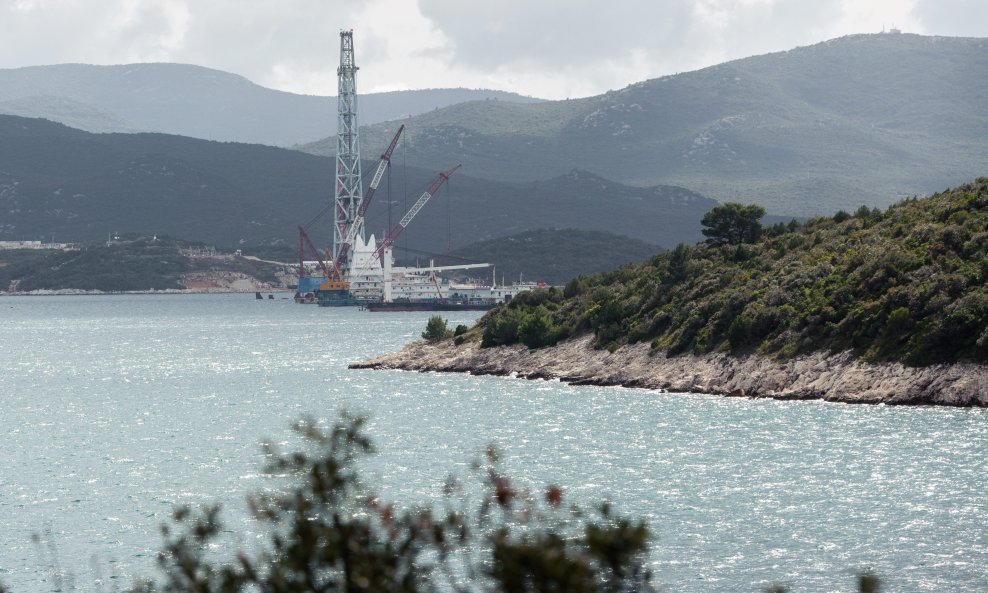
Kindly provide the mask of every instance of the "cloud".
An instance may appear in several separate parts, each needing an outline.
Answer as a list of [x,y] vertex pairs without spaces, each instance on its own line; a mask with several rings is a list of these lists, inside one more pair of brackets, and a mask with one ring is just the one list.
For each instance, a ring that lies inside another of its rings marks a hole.
[[334,71],[338,53],[338,32],[366,2],[349,2],[345,0],[260,0],[245,2],[234,0],[18,0],[0,5],[0,67],[67,62],[113,64],[137,61],[178,61],[225,69],[259,79],[287,64],[306,69],[323,68]]
[[926,34],[988,36],[988,2],[981,0],[608,0],[249,0],[0,0],[0,68],[71,62],[110,64],[147,61],[187,62],[237,73],[265,86],[297,92],[335,95],[340,29],[354,28],[360,92],[455,86],[497,88],[548,98],[576,97],[596,94],[646,79],[691,70],[732,59],[807,45],[850,33],[876,32],[891,26]]
[[620,87],[642,79],[698,68],[728,59],[791,48],[796,45],[825,40],[828,29],[839,22],[843,14],[840,3],[797,0],[613,0],[603,3],[598,0],[506,0],[484,3],[455,0],[419,0],[420,10],[450,42],[451,63],[462,69],[493,72],[504,78],[533,81],[540,75],[563,80],[597,90]]
[[923,31],[933,34],[945,34],[961,36],[983,37],[988,36],[988,3],[983,0],[919,0],[915,5],[911,14],[918,20]]
[[501,0],[497,2],[463,2],[455,0],[419,0],[422,15],[434,23],[452,45],[454,63],[480,69],[494,69],[512,64],[525,64],[550,68],[582,63],[615,59],[631,50],[673,45],[682,40],[689,18],[691,2],[684,0],[670,0],[650,2],[619,0],[603,3],[598,0],[547,0],[540,2],[525,0]]
[[191,15],[187,6],[182,1],[165,1],[152,4],[131,0],[121,4],[119,12],[115,13],[105,27],[96,27],[96,35],[100,35],[101,30],[106,31],[104,39],[107,45],[123,48],[126,55],[123,61],[145,61],[168,60],[173,53],[183,49]]

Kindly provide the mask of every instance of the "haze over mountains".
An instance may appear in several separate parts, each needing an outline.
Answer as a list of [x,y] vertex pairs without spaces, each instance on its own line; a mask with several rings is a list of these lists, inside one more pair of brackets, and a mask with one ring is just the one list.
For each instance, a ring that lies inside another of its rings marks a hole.
[[[90,132],[161,132],[205,139],[287,146],[316,140],[335,133],[337,121],[337,98],[288,93],[261,87],[238,75],[192,65],[165,63],[146,63],[109,66],[68,64],[0,70],[0,113],[48,119]],[[432,89],[361,94],[359,98],[359,122],[369,124],[421,113],[461,102],[475,100],[498,100],[533,102],[538,100],[503,91],[460,89]]]
[[[586,99],[526,104],[479,102],[460,104],[405,120],[410,164],[461,162],[471,174],[496,179],[545,179],[577,167],[631,185],[671,184],[686,187],[719,201],[758,202],[774,213],[789,215],[831,214],[840,208],[851,210],[862,204],[884,206],[910,195],[928,193],[984,175],[988,150],[988,40],[895,34],[855,35],[789,51],[742,59],[697,71],[645,81],[614,92]],[[361,133],[364,148],[385,145],[399,122],[372,125]],[[329,139],[302,148],[318,154],[333,154],[336,141]]]
[[[988,145],[988,40],[886,34],[855,36],[643,82],[596,97],[563,101],[539,101],[492,91],[442,90],[360,96],[361,122],[422,111],[419,115],[361,127],[362,154],[376,157],[401,122],[407,129],[394,163],[408,165],[371,210],[368,230],[380,236],[389,223],[385,203],[393,202],[392,222],[439,171],[463,162],[450,184],[451,202],[443,207],[444,188],[408,231],[410,247],[435,251],[539,228],[568,228],[621,233],[664,248],[700,239],[699,218],[718,201],[758,202],[775,215],[804,216],[888,204],[914,194],[921,195],[985,175]],[[295,227],[324,209],[331,201],[333,161],[334,139],[329,137],[296,150],[185,138],[180,135],[283,144],[320,134],[320,126],[335,126],[336,99],[295,95],[264,89],[239,76],[175,63],[101,67],[70,65],[0,70],[0,110],[28,113],[99,131],[161,129],[180,134],[90,134],[39,120],[0,115],[0,239],[94,239],[115,231],[155,232],[222,245],[294,242]],[[321,246],[330,242],[328,220],[317,223],[314,237]],[[487,97],[436,109],[440,102]]]
[[[0,115],[0,240],[56,240],[69,242],[101,239],[114,232],[154,233],[226,246],[241,244],[296,244],[296,227],[325,212],[309,229],[309,233],[319,247],[331,244],[333,160],[287,149],[258,145],[214,142],[162,134],[91,134],[44,120]],[[617,232],[665,247],[701,239],[699,220],[716,202],[680,187],[641,188],[624,186],[582,171],[572,171],[554,180],[538,182],[508,182],[478,179],[461,170],[433,197],[406,232],[399,244],[441,254],[449,248],[539,228],[566,228]],[[401,166],[398,161],[378,191],[367,218],[367,230],[380,238],[389,225],[388,204],[392,203],[391,222],[397,222],[435,176],[437,171]],[[363,165],[368,172],[376,162]]]

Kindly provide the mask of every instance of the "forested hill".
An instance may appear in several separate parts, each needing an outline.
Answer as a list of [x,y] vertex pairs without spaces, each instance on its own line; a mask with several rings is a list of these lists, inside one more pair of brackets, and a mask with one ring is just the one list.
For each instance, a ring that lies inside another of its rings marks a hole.
[[988,362],[988,178],[922,199],[907,199],[883,212],[862,207],[853,215],[842,212],[833,217],[814,218],[805,223],[768,227],[756,243],[682,246],[639,264],[572,280],[564,290],[541,290],[521,296],[485,316],[474,333],[488,346],[520,341],[534,347],[551,344],[568,337],[592,332],[595,346],[613,348],[625,343],[650,341],[654,349],[670,353],[728,351],[735,354],[758,353],[786,358],[812,351],[853,351],[867,361],[901,361],[914,366],[961,361]]
[[[634,185],[672,184],[689,188],[721,202],[755,202],[775,213],[790,216],[828,215],[865,204],[884,208],[904,196],[925,195],[983,175],[988,151],[988,39],[937,37],[902,34],[852,35],[788,51],[741,59],[699,70],[646,81],[590,98],[527,104],[475,100],[406,119],[411,163],[459,161],[475,175],[495,179],[543,179],[578,167],[619,182]],[[399,122],[385,122],[361,130],[364,150],[385,146]],[[335,140],[309,145],[314,152],[335,150]]]
[[[297,243],[297,226],[328,212],[308,228],[312,240],[320,247],[331,244],[333,160],[291,150],[258,145],[213,142],[163,134],[91,134],[43,120],[0,115],[0,240],[52,240],[74,242],[103,239],[111,232],[132,232],[180,237],[222,246]],[[492,181],[475,178],[465,165],[428,203],[401,237],[401,246],[434,252],[534,229],[551,227],[616,232],[664,247],[699,239],[700,217],[717,202],[684,188],[669,186],[643,188],[620,185],[584,171],[572,171],[558,178],[537,182]],[[457,161],[434,162],[426,169],[402,166],[401,146],[367,214],[367,229],[379,237],[410,208],[439,170]],[[367,160],[363,171],[373,171],[373,166]]]

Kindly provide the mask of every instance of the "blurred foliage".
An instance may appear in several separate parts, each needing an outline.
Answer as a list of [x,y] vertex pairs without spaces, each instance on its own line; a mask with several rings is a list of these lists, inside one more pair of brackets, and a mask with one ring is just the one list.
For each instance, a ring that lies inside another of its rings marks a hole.
[[550,345],[570,336],[593,333],[595,347],[613,349],[622,344],[645,341],[669,353],[725,351],[790,357],[810,351],[852,351],[870,361],[901,361],[915,366],[962,361],[988,363],[988,177],[923,199],[906,199],[883,212],[863,206],[858,211],[768,227],[757,243],[681,246],[645,262],[571,280],[562,291],[540,290],[525,294],[483,316],[473,333],[485,347],[521,342],[533,347]]
[[[328,429],[307,418],[294,425],[306,444],[302,450],[287,453],[265,444],[265,474],[272,484],[247,500],[258,526],[252,527],[254,543],[248,550],[236,549],[231,540],[243,540],[224,527],[218,505],[197,509],[179,507],[162,530],[164,544],[157,558],[158,574],[135,583],[130,593],[309,593],[339,591],[354,593],[409,593],[424,592],[471,593],[632,593],[657,591],[647,564],[652,537],[646,522],[620,516],[605,502],[590,512],[568,503],[562,487],[526,488],[503,472],[497,449],[492,446],[471,467],[477,487],[452,477],[445,482],[442,497],[420,506],[402,506],[379,497],[362,482],[356,466],[374,449],[365,432],[366,419],[344,414]],[[858,592],[878,593],[880,580],[871,572],[858,573]],[[785,586],[775,585],[765,591],[784,593]],[[75,590],[74,581],[63,583],[68,591]],[[9,591],[0,583],[0,593]]]
[[651,536],[644,522],[619,517],[605,504],[591,514],[564,504],[564,492],[556,485],[537,492],[521,487],[502,472],[496,449],[488,448],[484,460],[473,465],[483,489],[477,505],[468,505],[467,486],[451,478],[445,485],[443,501],[418,508],[402,508],[373,494],[360,481],[354,464],[373,449],[364,432],[364,419],[345,416],[327,431],[308,420],[297,423],[296,430],[305,436],[311,450],[284,454],[269,447],[266,451],[268,475],[293,479],[283,491],[256,495],[249,502],[255,516],[270,528],[268,539],[254,551],[239,551],[228,561],[210,551],[222,534],[218,506],[195,512],[185,507],[176,511],[173,523],[163,528],[165,543],[158,561],[162,577],[139,583],[134,592],[216,592],[265,591],[273,593],[333,591],[378,592],[453,591],[457,593],[551,591],[594,592],[623,592],[652,591],[651,575],[645,564]]

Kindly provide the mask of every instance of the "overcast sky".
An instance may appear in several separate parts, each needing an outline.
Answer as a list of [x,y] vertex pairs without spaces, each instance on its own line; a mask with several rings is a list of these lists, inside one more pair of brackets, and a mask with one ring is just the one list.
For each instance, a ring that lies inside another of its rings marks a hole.
[[446,87],[495,88],[550,99],[594,95],[646,79],[692,70],[731,59],[807,45],[848,34],[881,32],[883,27],[930,35],[988,37],[988,0],[0,0],[0,68],[61,63],[115,64],[160,61],[190,63],[232,72],[265,86],[299,93],[335,95],[340,29],[354,29],[359,92]]

